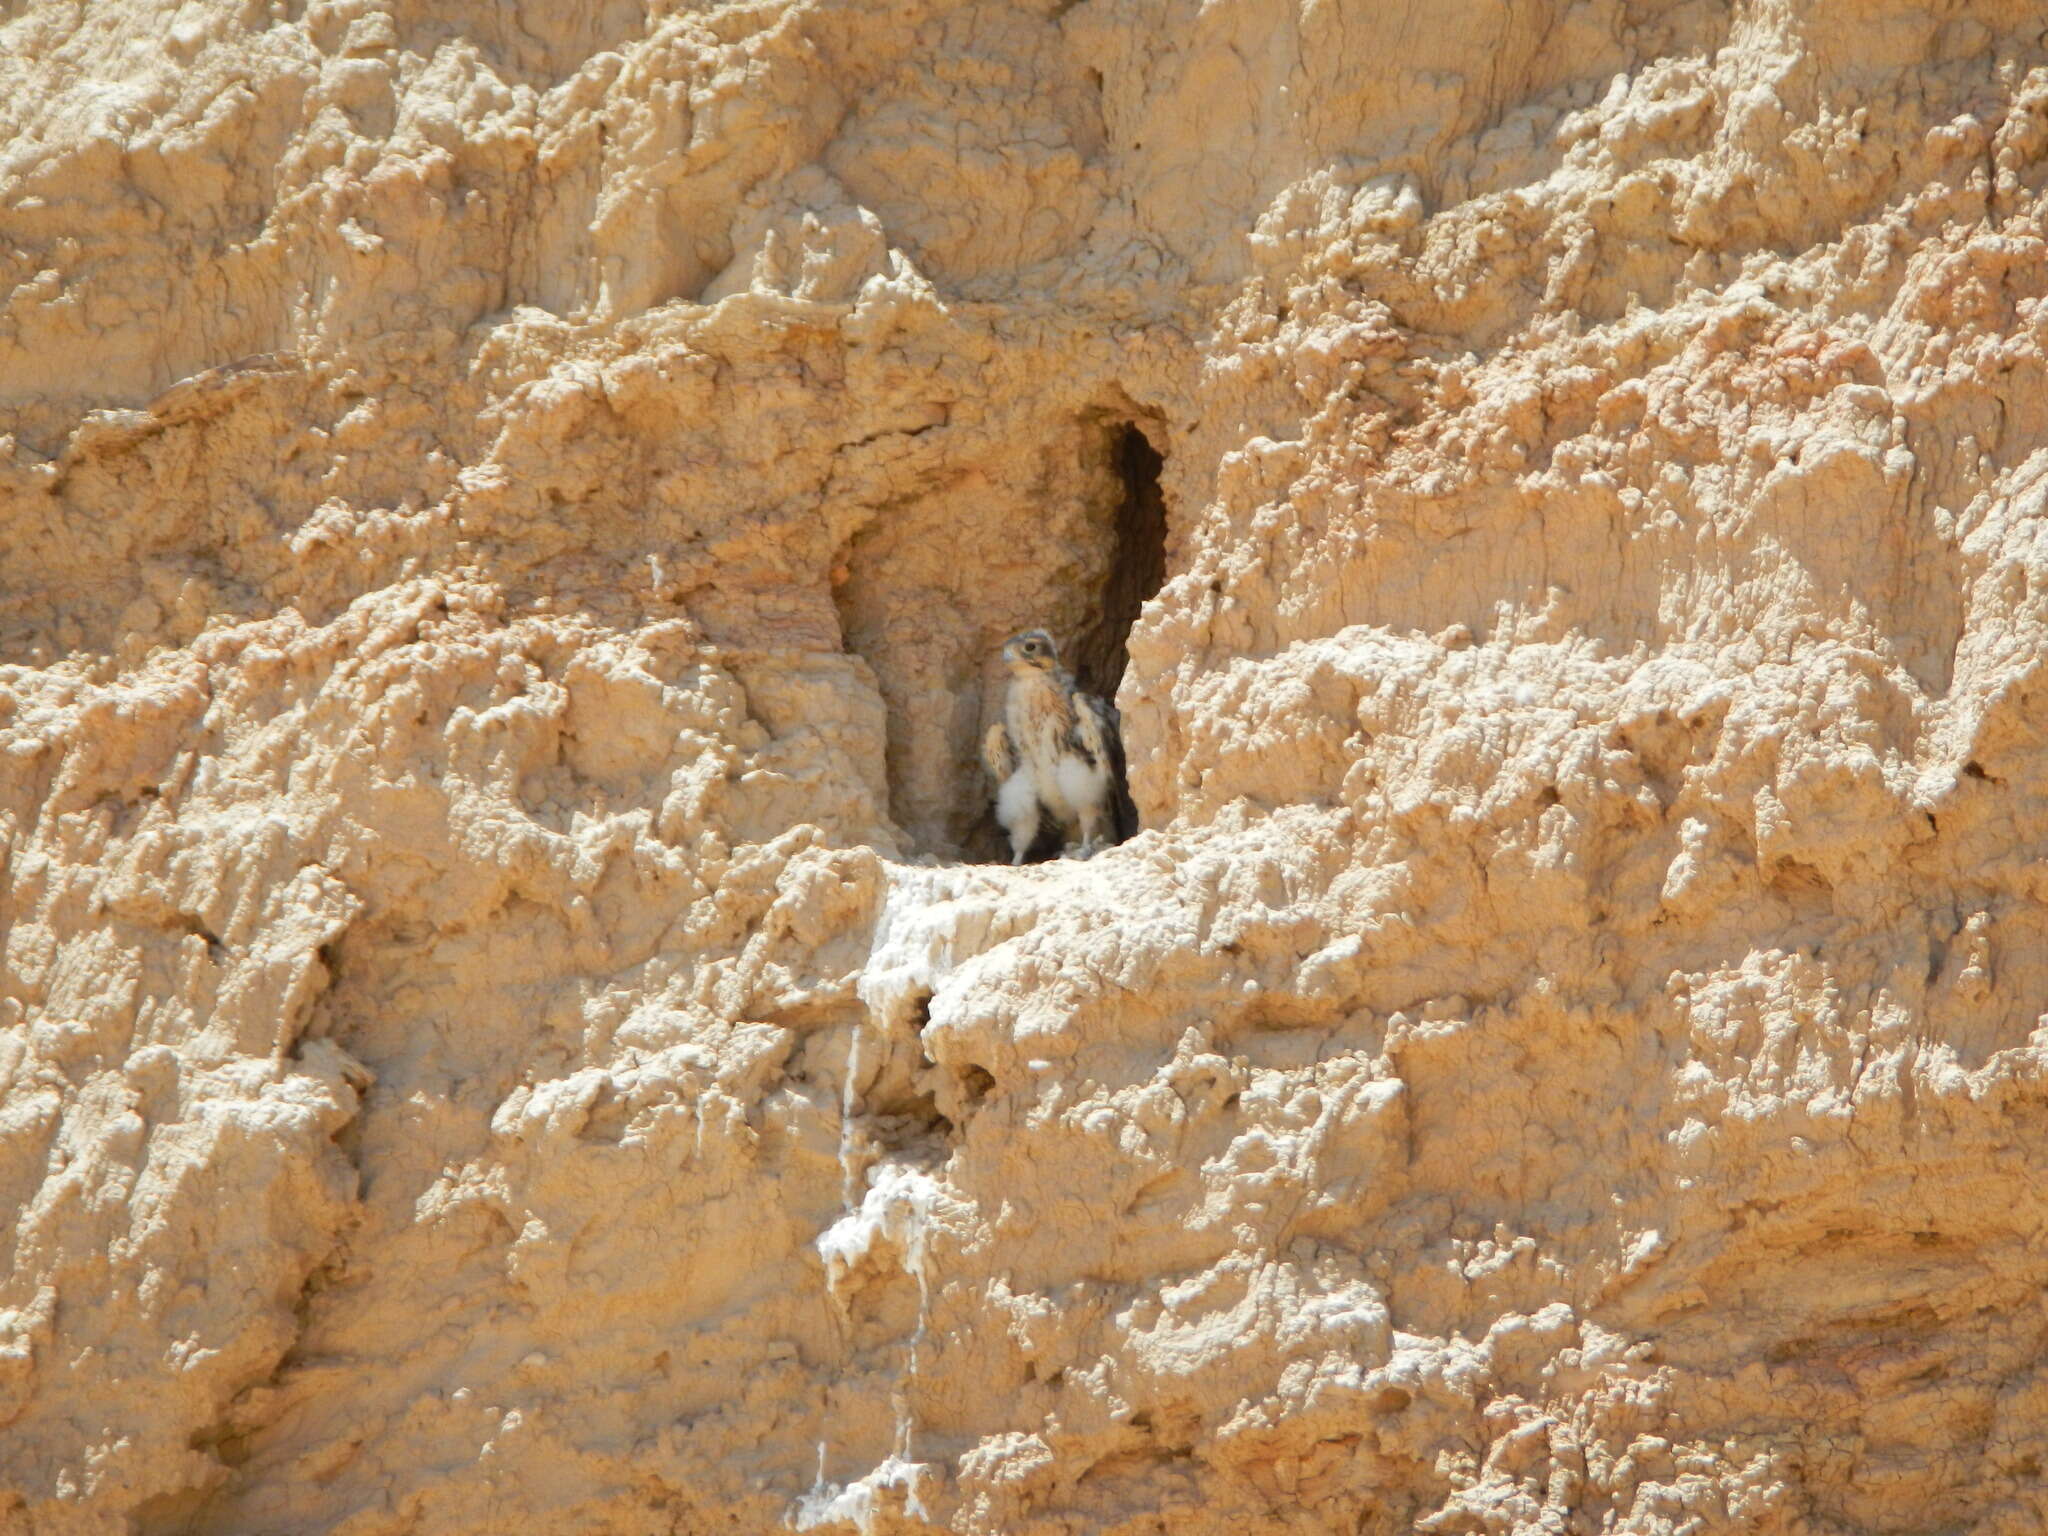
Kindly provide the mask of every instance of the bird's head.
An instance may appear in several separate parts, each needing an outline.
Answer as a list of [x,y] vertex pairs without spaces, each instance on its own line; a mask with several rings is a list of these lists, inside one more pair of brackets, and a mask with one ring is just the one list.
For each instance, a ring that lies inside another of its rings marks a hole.
[[1052,637],[1043,629],[1034,629],[1017,634],[1005,643],[1002,653],[1004,660],[1012,672],[1018,674],[1033,670],[1051,670],[1058,665],[1057,650]]

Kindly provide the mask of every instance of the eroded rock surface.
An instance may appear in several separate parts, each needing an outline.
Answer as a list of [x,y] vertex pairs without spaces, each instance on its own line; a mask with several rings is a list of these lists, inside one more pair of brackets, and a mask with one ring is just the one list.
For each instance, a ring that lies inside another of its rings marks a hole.
[[[18,0],[0,27],[0,1529],[38,1536],[944,1530],[988,1536],[1226,1532],[2035,1533],[2047,1522],[2048,852],[2048,22],[2035,0],[1836,4],[789,0],[733,5]],[[998,867],[972,748],[1001,685],[995,645],[1027,623],[1054,629],[1122,703],[1145,833],[1091,861]]]

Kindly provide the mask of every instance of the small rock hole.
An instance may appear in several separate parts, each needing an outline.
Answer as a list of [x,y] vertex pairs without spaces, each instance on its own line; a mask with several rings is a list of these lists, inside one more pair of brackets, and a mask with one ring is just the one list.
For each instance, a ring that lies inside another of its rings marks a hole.
[[[1091,607],[1092,619],[1076,633],[1056,635],[1064,663],[1083,689],[1113,703],[1128,669],[1128,637],[1145,604],[1163,585],[1167,569],[1168,518],[1161,478],[1165,459],[1144,431],[1129,418],[1111,418],[1100,441],[1109,472],[1108,496],[1098,504],[1110,537],[1109,557]],[[966,857],[981,862],[1009,862],[1011,848],[996,821],[992,801],[995,788],[977,762],[971,776],[977,825],[961,844]],[[1059,857],[1066,841],[1062,829],[1048,821],[1024,859],[1033,864]],[[1125,726],[1126,752],[1139,750]]]
[[935,1096],[927,1092],[895,1097],[871,1106],[869,1112],[870,1129],[877,1146],[889,1153],[929,1152],[954,1135],[954,1122],[937,1107]]

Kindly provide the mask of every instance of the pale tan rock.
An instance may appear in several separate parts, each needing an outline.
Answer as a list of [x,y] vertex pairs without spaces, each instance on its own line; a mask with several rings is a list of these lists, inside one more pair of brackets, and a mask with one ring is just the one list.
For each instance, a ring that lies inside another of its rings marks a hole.
[[[995,3],[449,6],[24,0],[0,20],[0,1520],[6,1533],[1137,1532],[2033,1533],[2048,1521],[2041,1118],[2048,1095],[2048,693],[2048,23],[2033,0],[1831,6]],[[996,645],[1040,623],[1121,703],[1145,833],[1091,861],[1000,866],[973,749],[1002,685]]]

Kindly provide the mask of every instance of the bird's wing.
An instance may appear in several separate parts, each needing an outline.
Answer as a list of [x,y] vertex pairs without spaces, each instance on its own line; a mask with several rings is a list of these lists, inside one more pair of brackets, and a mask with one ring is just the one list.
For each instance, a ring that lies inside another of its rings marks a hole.
[[1120,720],[1114,708],[1092,694],[1076,689],[1071,694],[1073,723],[1069,735],[1070,745],[1096,763],[1109,762],[1114,768],[1122,762],[1122,749],[1119,730]]
[[999,721],[990,726],[983,739],[982,748],[983,762],[991,777],[999,785],[1006,781],[1018,768],[1018,759],[1005,724]]
[[1114,705],[1091,694],[1077,690],[1073,696],[1075,707],[1074,743],[1098,762],[1106,762],[1110,770],[1110,791],[1112,818],[1116,841],[1126,840],[1138,830],[1136,809],[1128,788],[1125,750],[1120,731],[1120,714]]

